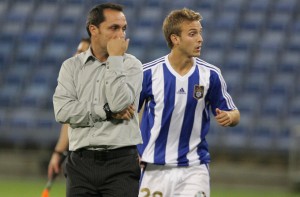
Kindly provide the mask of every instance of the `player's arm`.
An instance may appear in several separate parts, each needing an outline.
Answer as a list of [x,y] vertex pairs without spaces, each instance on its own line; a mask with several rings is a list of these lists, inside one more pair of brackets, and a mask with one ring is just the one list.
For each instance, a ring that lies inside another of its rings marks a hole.
[[60,166],[61,154],[66,151],[68,150],[69,141],[68,140],[68,124],[63,124],[61,128],[61,130],[59,138],[51,157],[48,167],[48,179],[50,179],[52,178],[54,174],[58,174],[59,173],[61,168]]
[[240,114],[239,110],[225,111],[221,110],[218,108],[216,108],[216,115],[215,117],[217,122],[222,126],[234,126],[238,124],[240,120]]

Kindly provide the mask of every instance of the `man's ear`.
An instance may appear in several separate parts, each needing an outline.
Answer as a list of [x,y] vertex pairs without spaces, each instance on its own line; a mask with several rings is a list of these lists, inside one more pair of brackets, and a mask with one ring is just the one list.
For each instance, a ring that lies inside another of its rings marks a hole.
[[89,25],[89,29],[91,33],[91,35],[94,35],[98,33],[99,29],[94,25]]
[[175,34],[171,34],[170,37],[171,40],[174,46],[178,44],[179,42],[179,36]]

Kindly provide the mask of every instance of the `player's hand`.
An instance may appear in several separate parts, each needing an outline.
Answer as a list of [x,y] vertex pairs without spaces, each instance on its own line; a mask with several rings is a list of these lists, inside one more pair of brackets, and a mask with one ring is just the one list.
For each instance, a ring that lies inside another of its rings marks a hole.
[[129,120],[133,118],[134,116],[135,109],[134,105],[131,105],[127,107],[127,108],[120,112],[112,114],[112,117],[116,119]]
[[110,57],[111,56],[123,56],[126,51],[127,51],[129,43],[129,39],[125,39],[124,37],[116,37],[111,39],[110,39],[107,44],[107,51]]
[[55,153],[53,153],[50,161],[48,167],[48,178],[49,180],[53,178],[52,177],[55,175],[53,174],[58,174],[60,171],[61,170],[60,165],[60,160],[61,156],[59,154]]
[[218,108],[216,108],[216,117],[215,115],[216,120],[221,126],[225,126],[226,127],[231,125],[232,123],[232,119],[229,112],[221,110]]

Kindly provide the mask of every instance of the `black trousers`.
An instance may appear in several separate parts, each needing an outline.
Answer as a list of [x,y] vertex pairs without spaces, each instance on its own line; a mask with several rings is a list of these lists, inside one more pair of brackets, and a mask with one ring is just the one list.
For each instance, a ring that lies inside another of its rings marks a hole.
[[65,174],[67,181],[67,197],[137,197],[139,188],[140,170],[136,146],[131,146],[112,150],[102,151],[82,150],[71,152],[70,153],[65,164]]

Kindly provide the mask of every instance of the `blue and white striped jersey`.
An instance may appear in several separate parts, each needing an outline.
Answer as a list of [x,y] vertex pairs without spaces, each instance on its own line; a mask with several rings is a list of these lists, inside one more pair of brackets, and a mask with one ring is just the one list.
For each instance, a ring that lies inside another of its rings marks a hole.
[[211,162],[208,149],[208,145],[205,138],[208,132],[210,123],[210,115],[209,110],[211,109],[214,115],[216,107],[222,110],[230,110],[237,109],[227,91],[226,84],[218,68],[198,58],[194,58],[194,64],[190,71],[184,76],[180,76],[171,66],[166,55],[143,66],[144,77],[142,90],[140,98],[139,111],[145,101],[144,113],[142,118],[141,129],[143,140],[143,144],[137,146],[143,161],[160,165],[179,166],[192,166]]

